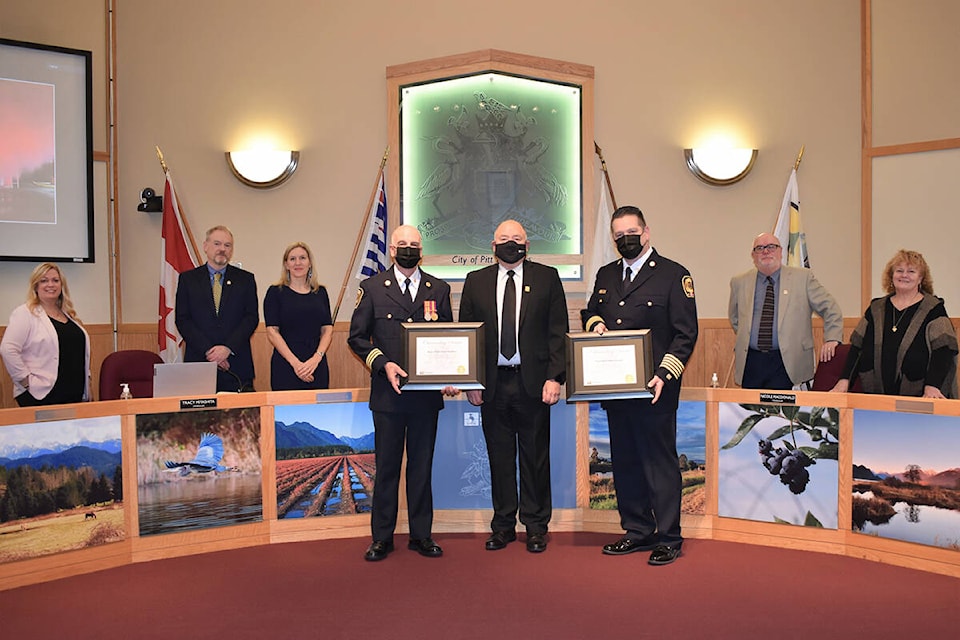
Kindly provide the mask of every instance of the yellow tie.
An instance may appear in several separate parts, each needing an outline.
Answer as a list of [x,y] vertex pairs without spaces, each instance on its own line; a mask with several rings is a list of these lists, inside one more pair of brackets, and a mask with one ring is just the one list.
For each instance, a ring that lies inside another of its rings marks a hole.
[[216,313],[219,314],[220,305],[222,293],[222,286],[221,282],[222,274],[220,273],[214,273],[213,294],[213,298],[215,306]]

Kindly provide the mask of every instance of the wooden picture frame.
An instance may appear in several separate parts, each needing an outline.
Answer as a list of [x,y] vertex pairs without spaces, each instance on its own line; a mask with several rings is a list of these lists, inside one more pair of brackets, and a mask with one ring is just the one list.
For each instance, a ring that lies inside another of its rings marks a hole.
[[484,389],[485,371],[483,364],[484,341],[481,322],[445,323],[402,323],[402,343],[403,367],[409,376],[400,383],[404,390],[439,390],[452,385],[462,390]]
[[568,402],[595,401],[636,398],[650,398],[654,394],[645,386],[653,375],[652,336],[649,329],[636,330],[609,331],[602,335],[592,332],[567,333],[567,377],[566,386]]

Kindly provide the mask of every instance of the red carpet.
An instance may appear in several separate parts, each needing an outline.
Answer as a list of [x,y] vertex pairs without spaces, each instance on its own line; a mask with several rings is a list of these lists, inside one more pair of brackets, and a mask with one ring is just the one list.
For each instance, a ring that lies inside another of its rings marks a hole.
[[607,534],[552,534],[549,550],[539,555],[527,553],[522,540],[497,553],[483,550],[484,536],[476,534],[437,535],[445,557],[430,560],[406,549],[406,536],[397,536],[398,549],[381,563],[363,562],[364,538],[263,546],[138,564],[0,593],[0,626],[3,638],[333,638],[355,639],[650,638],[761,638],[768,640],[831,638],[949,638],[960,630],[960,579],[837,556],[705,540],[687,540],[682,558],[668,567],[648,567],[645,552],[623,557],[602,556],[600,546],[616,537]]

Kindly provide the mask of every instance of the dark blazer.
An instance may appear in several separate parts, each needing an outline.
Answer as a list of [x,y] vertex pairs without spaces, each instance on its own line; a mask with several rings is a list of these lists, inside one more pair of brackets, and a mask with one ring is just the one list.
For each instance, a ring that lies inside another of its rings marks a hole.
[[[518,341],[521,363],[521,375],[526,393],[532,397],[541,398],[544,381],[551,379],[563,384],[565,380],[565,335],[569,327],[565,297],[559,274],[555,268],[527,260],[523,264],[523,289],[521,297]],[[484,322],[484,335],[486,378],[483,396],[484,402],[491,402],[496,389],[497,365],[499,350],[498,312],[496,295],[499,263],[469,273],[464,283],[458,319],[462,322]]]
[[681,376],[695,346],[698,334],[698,325],[693,281],[688,270],[678,263],[661,256],[654,250],[628,287],[623,288],[623,266],[621,258],[602,267],[598,271],[593,292],[586,308],[580,312],[584,329],[590,332],[601,320],[609,330],[650,329],[652,336],[653,373],[664,381],[661,397],[653,408],[662,411],[674,411],[678,406]]
[[396,281],[394,267],[363,280],[357,293],[357,301],[351,320],[348,344],[352,350],[371,369],[371,389],[369,405],[371,410],[389,412],[439,410],[443,408],[443,400],[440,391],[403,391],[398,396],[385,376],[384,369],[387,363],[392,361],[403,367],[401,323],[433,321],[424,317],[424,301],[435,301],[439,322],[452,322],[453,318],[450,300],[450,288],[447,283],[422,271],[416,298],[412,303],[402,292],[401,284]]
[[177,328],[186,343],[185,362],[206,362],[206,352],[215,345],[224,345],[233,352],[228,359],[230,366],[229,373],[218,370],[218,390],[237,391],[241,385],[252,385],[255,376],[250,343],[250,339],[259,324],[258,299],[255,280],[252,273],[230,265],[226,267],[222,288],[220,314],[216,314],[208,269],[206,263],[193,270],[182,273],[179,278],[176,298],[175,319]]

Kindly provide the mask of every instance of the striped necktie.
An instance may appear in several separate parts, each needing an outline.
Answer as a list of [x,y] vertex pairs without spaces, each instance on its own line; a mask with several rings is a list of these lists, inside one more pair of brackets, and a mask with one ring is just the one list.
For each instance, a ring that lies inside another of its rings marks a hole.
[[771,276],[766,276],[766,290],[762,309],[758,332],[757,344],[759,351],[770,351],[773,347],[773,328],[775,305],[775,295],[774,282]]

